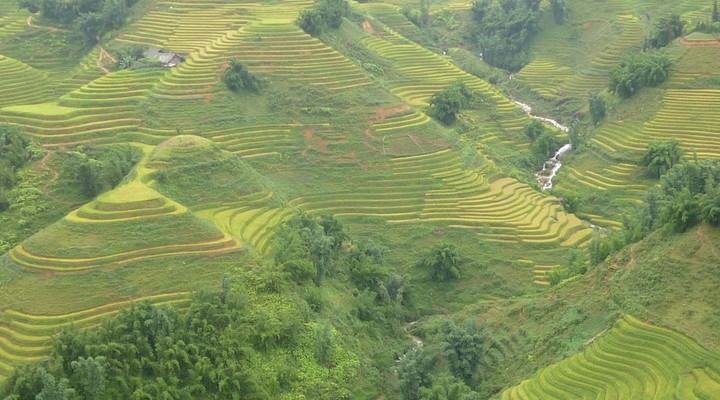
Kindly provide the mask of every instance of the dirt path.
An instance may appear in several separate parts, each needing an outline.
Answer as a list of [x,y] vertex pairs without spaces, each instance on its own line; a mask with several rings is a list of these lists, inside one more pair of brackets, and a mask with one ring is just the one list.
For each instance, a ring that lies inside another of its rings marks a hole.
[[44,183],[41,188],[45,195],[55,201],[71,208],[75,208],[85,203],[82,202],[73,202],[69,201],[59,198],[52,193],[51,186],[59,177],[59,172],[49,166],[47,163],[49,159],[54,153],[53,151],[47,151],[43,158],[39,161],[38,165],[43,169],[47,171],[52,175],[51,179]]
[[33,21],[33,17],[31,14],[26,20],[27,26],[39,29],[43,29],[48,30],[53,32],[66,31],[66,30],[61,29],[52,27],[42,26],[37,25],[33,24],[32,19]]
[[98,42],[98,46],[100,50],[96,64],[101,70],[105,74],[107,74],[111,72],[106,68],[104,66],[107,62],[102,60],[110,60],[114,64],[117,60],[108,53],[101,45],[99,39]]

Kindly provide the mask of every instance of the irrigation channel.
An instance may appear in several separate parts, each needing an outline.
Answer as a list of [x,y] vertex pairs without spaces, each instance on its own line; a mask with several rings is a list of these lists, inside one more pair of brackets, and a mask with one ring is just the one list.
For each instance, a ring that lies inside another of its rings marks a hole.
[[[567,143],[560,148],[554,155],[554,156],[545,162],[542,169],[534,175],[544,191],[553,188],[552,180],[557,174],[562,166],[561,157],[572,150],[572,143]],[[513,101],[523,109],[530,117],[550,124],[564,132],[568,132],[569,128],[550,118],[533,115],[531,106],[513,99]]]

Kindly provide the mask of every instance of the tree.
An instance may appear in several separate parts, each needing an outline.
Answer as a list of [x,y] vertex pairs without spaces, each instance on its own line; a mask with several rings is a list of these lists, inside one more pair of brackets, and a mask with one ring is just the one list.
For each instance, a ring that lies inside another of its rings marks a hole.
[[474,0],[471,7],[472,16],[476,22],[481,23],[489,11],[491,4],[490,0]]
[[460,260],[459,255],[454,245],[446,243],[439,243],[432,249],[430,253],[419,262],[418,266],[428,270],[430,279],[434,280],[447,281],[460,278]]
[[422,388],[430,387],[432,383],[430,378],[433,367],[436,362],[436,356],[428,347],[415,347],[408,352],[401,360],[398,369],[398,378],[401,390],[405,400],[416,400],[420,398],[420,392]]
[[657,179],[668,171],[676,164],[679,163],[683,156],[683,152],[677,140],[671,140],[663,142],[653,142],[649,144],[648,149],[643,155],[640,164],[646,167],[648,176]]
[[470,387],[460,380],[449,374],[445,373],[436,378],[432,379],[432,385],[426,388],[424,387],[420,389],[419,393],[422,400],[480,400],[481,396],[477,393],[473,391]]
[[322,16],[319,10],[315,9],[307,9],[303,10],[298,18],[297,24],[303,31],[313,36],[318,36],[324,30],[325,26]]
[[485,356],[485,348],[488,335],[483,326],[480,328],[474,320],[469,319],[461,326],[457,326],[453,321],[446,321],[443,327],[443,349],[453,375],[463,380],[466,384],[470,385],[479,366],[484,362]]
[[472,93],[461,80],[451,83],[445,90],[434,94],[430,100],[430,113],[436,118],[446,125],[451,125],[456,121],[458,113],[469,103],[472,98]]
[[539,137],[545,132],[545,128],[543,124],[539,119],[533,119],[525,124],[523,129],[525,134],[531,141],[535,141]]
[[719,1],[715,0],[713,4],[712,15],[712,22],[716,23],[720,22],[720,11],[718,6],[718,2]]
[[85,13],[78,16],[77,21],[78,30],[82,33],[85,40],[85,44],[88,46],[92,46],[96,44],[104,23],[100,14],[92,12]]
[[663,52],[654,51],[630,55],[622,60],[615,66],[611,72],[610,90],[614,93],[624,98],[628,98],[636,93],[644,86],[656,86],[667,79],[672,62],[668,55]]
[[541,136],[532,143],[530,150],[532,155],[537,163],[543,162],[549,158],[555,153],[558,148],[558,144],[557,141],[552,133],[546,130]]
[[599,93],[589,94],[589,108],[593,124],[596,125],[605,117],[606,113],[606,105],[604,99]]
[[566,5],[564,0],[551,0],[551,6],[554,20],[556,24],[561,25],[565,22],[566,12],[567,12]]
[[104,398],[106,380],[105,371],[105,367],[106,361],[105,357],[100,356],[95,358],[91,357],[87,358],[81,357],[70,363],[75,373],[75,376],[78,381],[77,387],[83,388],[79,393],[87,400],[100,400]]
[[665,47],[676,38],[682,36],[684,27],[684,23],[679,15],[673,15],[658,19],[654,25],[652,33],[649,42],[652,47],[657,48]]
[[315,336],[315,356],[318,362],[323,365],[329,366],[332,360],[334,349],[334,343],[332,327],[324,323],[316,326],[314,330]]
[[237,58],[231,58],[223,76],[223,82],[225,83],[229,90],[236,92],[242,90],[247,90],[256,93],[260,90],[260,80],[252,74],[250,72],[246,65],[242,64]]
[[299,27],[312,36],[317,36],[327,29],[337,29],[341,26],[343,18],[349,14],[350,8],[346,0],[322,0],[313,8],[304,10],[298,18],[297,23]]

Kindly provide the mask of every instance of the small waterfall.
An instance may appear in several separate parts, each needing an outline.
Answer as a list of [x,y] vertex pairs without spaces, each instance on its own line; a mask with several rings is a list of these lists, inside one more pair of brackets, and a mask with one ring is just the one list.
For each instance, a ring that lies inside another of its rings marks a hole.
[[[567,143],[560,148],[551,159],[545,162],[542,169],[534,175],[544,191],[553,187],[552,180],[557,174],[562,166],[560,159],[562,156],[572,150],[572,143]],[[569,128],[566,126],[553,119],[534,115],[532,113],[532,108],[530,105],[514,100],[513,101],[520,107],[531,117],[552,125],[564,132],[569,132]]]

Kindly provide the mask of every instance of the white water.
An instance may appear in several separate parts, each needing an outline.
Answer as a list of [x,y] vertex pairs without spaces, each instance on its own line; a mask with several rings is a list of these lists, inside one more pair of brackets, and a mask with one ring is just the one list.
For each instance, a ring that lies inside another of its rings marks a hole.
[[[413,342],[413,346],[408,352],[412,351],[423,346],[424,343],[422,339],[410,333],[409,329],[419,322],[417,321],[412,321],[404,326],[404,330],[412,341]],[[401,355],[396,359],[396,363],[399,363],[403,361],[407,355],[407,353]]]
[[[544,191],[553,188],[552,181],[559,171],[562,166],[560,159],[561,157],[572,150],[572,143],[567,143],[558,150],[553,157],[544,163],[542,170],[539,171],[534,175]],[[564,132],[568,132],[569,128],[553,119],[544,117],[537,116],[532,114],[532,108],[530,105],[514,100],[513,101],[520,107],[531,117],[552,125]]]

